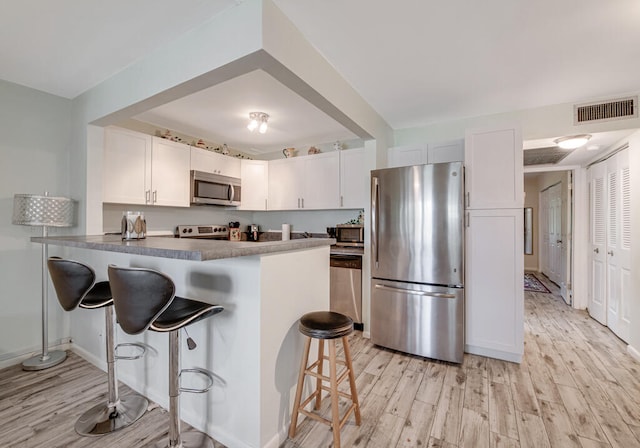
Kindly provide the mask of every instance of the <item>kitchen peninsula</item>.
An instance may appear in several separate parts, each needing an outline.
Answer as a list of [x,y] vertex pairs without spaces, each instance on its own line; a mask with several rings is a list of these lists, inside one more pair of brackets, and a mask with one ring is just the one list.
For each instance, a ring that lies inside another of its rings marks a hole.
[[[204,320],[189,327],[190,336],[199,344],[195,351],[183,350],[181,363],[184,368],[201,367],[211,370],[217,379],[208,394],[182,394],[182,419],[229,447],[278,447],[286,437],[303,343],[297,328],[297,320],[305,312],[329,308],[329,252],[333,239],[314,238],[263,242],[242,242],[154,237],[132,241],[122,241],[119,236],[50,236],[45,238],[32,238],[33,242],[50,244],[50,254],[85,262],[94,268],[100,281],[105,279],[108,264],[151,268],[164,272],[175,281],[178,295],[223,305],[226,310],[214,319]],[[120,380],[162,406],[167,407],[168,372],[168,339],[165,335],[148,331],[136,336],[127,335],[118,328],[117,342],[142,342],[151,348],[141,360],[117,362]],[[74,351],[105,369],[103,313],[89,310],[69,312]],[[183,376],[183,387],[198,386],[193,379]]]

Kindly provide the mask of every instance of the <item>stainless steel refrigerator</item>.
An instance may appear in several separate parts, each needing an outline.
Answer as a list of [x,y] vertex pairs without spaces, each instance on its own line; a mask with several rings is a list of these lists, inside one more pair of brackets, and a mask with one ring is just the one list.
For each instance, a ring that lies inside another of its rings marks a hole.
[[464,208],[463,200],[464,190],[463,167],[461,162],[454,162],[375,170],[371,172],[371,262],[371,339],[374,344],[421,356],[458,363],[462,363],[464,348]]

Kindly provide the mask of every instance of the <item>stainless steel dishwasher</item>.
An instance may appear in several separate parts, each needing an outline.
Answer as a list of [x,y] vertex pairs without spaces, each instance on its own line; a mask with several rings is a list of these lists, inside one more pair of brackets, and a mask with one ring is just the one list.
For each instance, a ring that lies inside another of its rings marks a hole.
[[363,330],[362,315],[362,256],[349,254],[330,254],[330,310],[344,314],[352,318],[354,322],[354,327],[359,330]]

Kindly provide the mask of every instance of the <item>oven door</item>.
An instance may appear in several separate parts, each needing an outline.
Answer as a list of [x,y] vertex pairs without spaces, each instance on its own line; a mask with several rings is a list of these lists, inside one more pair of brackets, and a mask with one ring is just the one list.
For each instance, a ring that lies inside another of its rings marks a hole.
[[241,190],[240,179],[231,177],[196,171],[191,171],[191,203],[198,205],[216,205],[239,206],[241,202]]

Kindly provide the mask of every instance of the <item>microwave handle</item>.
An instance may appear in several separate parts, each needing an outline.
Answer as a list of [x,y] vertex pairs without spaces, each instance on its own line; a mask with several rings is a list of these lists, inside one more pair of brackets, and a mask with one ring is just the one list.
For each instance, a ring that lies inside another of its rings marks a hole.
[[234,196],[235,198],[235,193],[234,186],[231,184],[229,184],[229,198],[228,196],[229,201],[233,201]]

